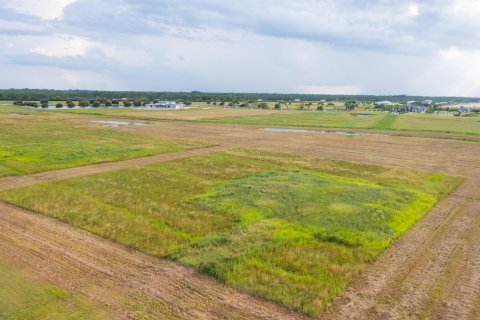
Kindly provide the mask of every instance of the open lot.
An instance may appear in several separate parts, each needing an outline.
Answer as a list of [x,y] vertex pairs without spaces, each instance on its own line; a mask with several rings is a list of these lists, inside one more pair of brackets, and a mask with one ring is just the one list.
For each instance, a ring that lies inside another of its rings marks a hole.
[[480,134],[480,120],[476,117],[444,117],[433,114],[417,114],[413,113],[398,115],[391,115],[384,112],[369,113],[331,112],[285,111],[267,115],[256,115],[228,116],[202,119],[201,121],[220,123],[274,126],[291,126],[314,127],[339,128],[375,129],[384,130],[398,130],[427,131],[453,133],[470,134],[476,135]]
[[[446,134],[424,134],[396,132],[390,136],[343,136],[332,133],[298,132],[263,132],[262,127],[216,123],[170,122],[148,122],[147,126],[104,127],[91,121],[93,116],[63,114],[55,121],[87,130],[109,130],[123,135],[138,134],[150,138],[194,140],[206,145],[216,145],[232,150],[200,155],[190,154],[177,160],[140,167],[36,185],[1,193],[12,201],[153,254],[192,266],[230,285],[312,314],[322,311],[333,296],[340,295],[321,316],[333,319],[414,318],[450,317],[457,319],[474,319],[479,312],[480,274],[478,229],[480,209],[478,192],[480,148],[478,143],[444,139]],[[261,300],[234,291],[175,263],[135,253],[61,224],[16,208],[2,205],[2,259],[19,265],[63,290],[74,288],[81,300],[88,297],[93,305],[100,305],[121,319],[130,313],[168,318],[221,318],[231,314],[235,318],[297,318],[302,316]],[[358,220],[352,220],[350,214],[362,212],[373,201],[384,202],[384,211],[392,217],[397,215],[417,197],[423,198],[425,207],[417,207],[420,216],[410,216],[397,234],[402,233],[456,183],[446,175],[462,175],[466,180],[460,187],[441,201],[392,245],[398,225],[384,224],[357,214]],[[120,163],[98,164],[87,170],[46,173],[38,180],[65,179],[74,171],[76,176],[94,172],[97,165],[103,171],[129,167]],[[353,232],[333,229],[318,222],[331,220],[334,211],[335,224]],[[321,275],[329,271],[336,275],[330,284]],[[19,178],[9,178],[9,188],[15,187],[15,181],[26,181]],[[120,297],[126,297],[136,305],[125,305]],[[304,275],[309,272],[316,274],[313,282]],[[321,260],[331,267],[322,270]],[[134,236],[140,228],[143,238]],[[349,191],[332,194],[336,189]],[[165,235],[156,240],[156,232]],[[203,223],[196,223],[197,214]],[[72,189],[78,197],[66,191]],[[387,246],[386,251],[374,259]]]
[[176,139],[166,139],[158,137],[150,137],[136,133],[125,133],[114,130],[110,127],[86,128],[62,121],[63,115],[48,115],[28,110],[25,114],[19,113],[18,108],[14,108],[7,113],[0,113],[0,176],[21,175],[44,171],[103,162],[122,160],[201,147],[206,145],[192,141],[180,141]]
[[57,182],[45,183],[1,193],[0,197],[9,202],[50,216],[157,256],[166,256],[192,266],[227,283],[310,314],[318,314],[393,240],[402,234],[441,198],[458,184],[459,180],[440,174],[426,175],[406,170],[390,170],[377,167],[322,160],[317,164],[315,159],[248,150],[239,150],[177,160],[143,168],[118,171]]

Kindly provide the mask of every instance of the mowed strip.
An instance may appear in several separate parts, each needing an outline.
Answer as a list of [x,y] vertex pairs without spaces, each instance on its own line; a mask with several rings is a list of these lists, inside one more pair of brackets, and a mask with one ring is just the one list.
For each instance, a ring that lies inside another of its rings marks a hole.
[[171,153],[145,157],[123,161],[103,163],[80,167],[71,168],[59,170],[43,172],[35,174],[23,176],[17,176],[0,178],[0,190],[4,190],[28,186],[41,182],[59,180],[92,174],[129,168],[140,167],[161,162],[197,155],[207,154],[211,152],[215,152],[229,149],[228,147],[218,146],[211,147],[206,147]]

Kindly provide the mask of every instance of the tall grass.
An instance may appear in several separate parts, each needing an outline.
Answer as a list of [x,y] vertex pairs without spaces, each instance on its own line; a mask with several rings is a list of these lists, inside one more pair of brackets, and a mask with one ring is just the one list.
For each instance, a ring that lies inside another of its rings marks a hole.
[[348,284],[355,277],[393,241],[412,225],[441,198],[459,183],[461,179],[441,174],[429,174],[408,170],[365,165],[256,150],[240,149],[177,160],[142,168],[116,171],[62,181],[50,182],[0,193],[0,198],[59,219],[151,254],[176,260],[196,268],[226,283],[313,315],[322,311]]

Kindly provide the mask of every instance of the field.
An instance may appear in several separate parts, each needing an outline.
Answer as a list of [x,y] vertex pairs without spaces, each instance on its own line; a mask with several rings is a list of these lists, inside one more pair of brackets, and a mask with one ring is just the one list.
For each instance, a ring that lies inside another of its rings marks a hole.
[[182,141],[176,139],[151,138],[137,133],[122,133],[106,127],[89,128],[81,127],[62,121],[62,117],[55,115],[32,113],[28,115],[21,115],[10,112],[5,113],[5,109],[1,108],[4,112],[0,115],[0,176],[21,175],[44,171],[103,162],[123,160],[157,154],[172,152],[205,146],[203,143]]
[[166,257],[194,267],[226,283],[313,315],[318,314],[377,256],[395,239],[401,235],[440,199],[459,183],[460,179],[438,174],[427,175],[407,170],[395,170],[379,167],[324,160],[249,150],[236,150],[229,153],[214,153],[204,156],[187,158],[158,165],[87,176],[58,182],[51,182],[5,192],[0,195],[6,201],[50,216],[157,256]]
[[313,127],[366,129],[391,130],[428,131],[439,132],[469,134],[476,135],[480,134],[480,120],[476,117],[444,117],[427,114],[416,114],[392,115],[383,112],[371,113],[323,112],[310,112],[306,111],[302,112],[279,112],[275,114],[266,115],[238,116],[211,118],[201,119],[201,121],[217,123],[239,124],[273,126],[290,126]]
[[59,288],[43,282],[30,275],[23,272],[0,260],[0,318],[4,320],[11,320],[22,319],[26,320],[47,319],[72,320],[92,319],[93,320],[108,319],[107,314],[98,307],[90,304]]

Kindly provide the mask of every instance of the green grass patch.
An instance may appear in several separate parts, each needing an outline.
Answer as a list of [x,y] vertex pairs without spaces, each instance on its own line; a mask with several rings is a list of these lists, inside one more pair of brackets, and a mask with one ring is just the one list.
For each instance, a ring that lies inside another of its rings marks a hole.
[[396,120],[397,117],[398,116],[389,114],[390,115],[387,115],[375,124],[372,128],[372,129],[387,130],[391,129],[391,127]]
[[327,112],[295,111],[288,111],[262,115],[238,116],[232,116],[217,118],[212,118],[197,120],[204,122],[239,124],[275,126],[293,126],[316,127],[351,128],[368,128],[372,127],[386,115],[385,113],[372,113],[367,117],[363,114],[350,113],[346,112]]
[[85,127],[56,118],[50,118],[49,115],[41,117],[36,114],[30,114],[25,116],[0,113],[0,176],[21,175],[44,171],[111,161],[116,161],[157,154],[174,152],[192,148],[206,146],[202,143],[155,137],[135,133],[119,131],[113,128],[103,128]]
[[0,261],[0,319],[5,320],[15,320],[19,319],[26,320],[48,320],[52,319],[65,320],[84,320],[108,319],[107,314],[98,307],[93,305],[88,302],[62,290],[52,285],[42,282],[2,261]]
[[460,183],[461,179],[441,174],[427,174],[411,170],[359,164],[256,150],[238,149],[232,151],[215,153],[172,161],[142,168],[123,170],[36,185],[0,193],[0,198],[15,204],[56,218],[151,254],[172,259],[194,267],[228,284],[312,315],[318,314],[370,263],[392,242],[410,227],[440,199]]

